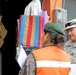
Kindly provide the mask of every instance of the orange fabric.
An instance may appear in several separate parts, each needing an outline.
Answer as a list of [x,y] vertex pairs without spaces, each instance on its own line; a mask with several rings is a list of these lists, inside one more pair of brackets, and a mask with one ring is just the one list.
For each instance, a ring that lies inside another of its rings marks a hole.
[[[70,62],[70,58],[69,55],[62,50],[57,47],[53,46],[49,46],[51,47],[47,47],[40,49],[35,50],[31,53],[33,53],[36,59],[36,61],[39,60],[46,60],[57,61],[66,62]],[[37,74],[35,75],[68,75],[68,74],[70,70],[70,68],[58,68],[44,67],[46,68],[42,67],[44,68],[37,68],[37,73],[36,71]]]

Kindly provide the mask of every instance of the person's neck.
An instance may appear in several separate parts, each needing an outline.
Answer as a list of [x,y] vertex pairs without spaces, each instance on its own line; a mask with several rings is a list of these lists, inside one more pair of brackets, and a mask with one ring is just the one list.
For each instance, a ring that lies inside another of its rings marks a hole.
[[63,49],[62,45],[59,43],[55,46],[57,46],[59,48]]
[[72,41],[75,43],[76,45],[76,41]]
[[44,45],[44,47],[47,46],[51,46],[56,44],[53,43],[48,43]]
[[59,48],[63,49],[62,45],[59,43],[55,45],[54,43],[48,43],[47,45],[46,43],[44,47],[51,46],[55,46]]
[[73,42],[76,44],[76,41]]

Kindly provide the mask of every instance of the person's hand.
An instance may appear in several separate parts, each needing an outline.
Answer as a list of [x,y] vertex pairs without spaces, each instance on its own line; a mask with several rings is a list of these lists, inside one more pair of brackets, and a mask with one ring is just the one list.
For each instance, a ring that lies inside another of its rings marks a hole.
[[21,69],[18,74],[19,75],[21,74]]
[[21,69],[18,74],[19,75],[24,75],[24,69]]

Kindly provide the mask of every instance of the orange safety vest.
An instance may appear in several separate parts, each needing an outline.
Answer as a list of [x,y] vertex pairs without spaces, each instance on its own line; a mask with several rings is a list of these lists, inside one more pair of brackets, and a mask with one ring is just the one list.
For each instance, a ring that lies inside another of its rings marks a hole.
[[61,49],[57,47],[53,46],[48,46],[50,47],[45,47],[41,49],[35,50],[32,52],[34,55],[36,60],[36,64],[37,70],[36,71],[36,75],[68,75],[70,71],[71,63],[70,62],[70,58],[68,54]]

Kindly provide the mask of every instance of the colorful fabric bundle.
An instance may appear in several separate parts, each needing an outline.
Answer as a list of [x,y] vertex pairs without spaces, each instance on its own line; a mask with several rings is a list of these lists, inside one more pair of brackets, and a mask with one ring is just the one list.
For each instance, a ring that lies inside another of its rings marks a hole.
[[49,20],[49,15],[48,17],[47,11],[41,11],[43,12],[39,12],[39,15],[43,16],[43,26],[42,29],[43,27],[43,31],[46,24]]
[[20,25],[19,23],[20,28],[20,32],[18,36],[19,36],[19,44],[23,45],[27,47],[41,47],[41,39],[42,29],[43,21],[43,17],[41,16],[30,16],[32,15],[29,16],[25,15],[21,15],[20,18]]

